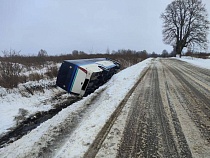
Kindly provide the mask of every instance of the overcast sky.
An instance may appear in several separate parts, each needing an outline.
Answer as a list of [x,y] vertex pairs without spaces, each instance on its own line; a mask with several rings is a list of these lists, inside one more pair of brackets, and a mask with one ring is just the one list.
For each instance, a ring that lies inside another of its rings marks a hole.
[[[74,50],[83,51],[87,53],[105,53],[108,47],[109,50],[128,49],[139,51],[140,50],[146,50],[150,53],[154,52],[161,53],[165,49],[171,52],[172,47],[163,43],[162,40],[162,19],[160,19],[160,15],[172,0],[0,0],[0,51],[13,49],[17,51],[21,50],[21,54],[30,55],[37,55],[39,50],[43,49],[47,51],[49,55],[58,55],[62,53],[70,53]],[[210,15],[210,0],[202,0],[206,5],[207,10]]]

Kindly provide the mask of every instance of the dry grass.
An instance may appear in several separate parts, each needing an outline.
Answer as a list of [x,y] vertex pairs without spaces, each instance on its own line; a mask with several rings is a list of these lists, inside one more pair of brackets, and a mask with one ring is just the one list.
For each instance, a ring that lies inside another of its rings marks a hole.
[[[54,65],[57,63],[62,63],[63,60],[85,59],[94,58],[109,58],[118,61],[121,65],[121,70],[137,63],[145,59],[150,56],[145,50],[143,51],[123,50],[113,51],[112,53],[102,54],[87,54],[83,52],[75,51],[74,50],[72,54],[68,54],[56,56],[49,56],[45,53],[44,55],[32,56],[23,56],[19,54],[20,53],[13,50],[9,50],[11,51],[4,51],[4,57],[0,57],[0,86],[6,88],[12,88],[16,87],[20,83],[24,83],[30,81],[38,81],[45,78],[51,79],[55,77],[57,77],[58,70],[57,66]],[[38,73],[34,73],[27,75],[29,76],[21,75],[20,75],[23,68],[29,71],[34,69],[39,70],[44,68],[48,69],[46,70],[48,71],[42,74]]]

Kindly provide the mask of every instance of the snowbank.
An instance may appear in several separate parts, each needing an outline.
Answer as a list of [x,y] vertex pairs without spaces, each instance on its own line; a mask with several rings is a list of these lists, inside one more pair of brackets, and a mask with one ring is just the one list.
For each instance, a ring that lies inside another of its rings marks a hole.
[[208,69],[210,69],[210,59],[203,59],[190,57],[182,56],[182,58],[177,58],[179,57],[175,58],[189,63],[197,66],[200,67]]

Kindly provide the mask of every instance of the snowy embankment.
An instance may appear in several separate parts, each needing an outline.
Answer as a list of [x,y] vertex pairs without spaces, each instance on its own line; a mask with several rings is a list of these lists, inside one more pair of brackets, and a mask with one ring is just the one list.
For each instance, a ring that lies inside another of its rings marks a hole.
[[[28,116],[37,112],[38,111],[47,111],[52,108],[50,102],[47,102],[51,97],[54,94],[59,92],[59,89],[54,89],[54,92],[53,90],[47,87],[53,86],[55,83],[55,81],[46,80],[42,80],[38,82],[37,81],[29,82],[25,84],[20,84],[18,87],[11,90],[7,90],[4,88],[0,87],[0,109],[1,113],[0,118],[0,135],[8,131],[9,129],[15,127],[18,122],[16,121],[20,121],[20,117],[19,119],[14,119],[21,116],[20,111],[21,113],[21,109],[26,111],[25,112],[25,116],[23,117],[28,117]],[[33,95],[29,93],[26,89],[28,87],[39,87],[40,91],[36,91]],[[41,90],[43,87],[42,92]]]
[[25,157],[29,156],[37,157],[36,153],[39,153],[41,148],[45,147],[65,126],[68,121],[86,106],[88,106],[90,101],[92,101],[100,92],[100,97],[93,101],[95,105],[87,117],[83,118],[81,122],[75,130],[70,136],[67,141],[56,153],[58,157],[81,157],[85,153],[89,146],[94,140],[96,136],[108,119],[124,98],[129,91],[138,80],[141,76],[140,74],[144,68],[149,66],[151,59],[147,59],[142,62],[123,70],[117,74],[112,77],[108,82],[97,90],[92,94],[64,109],[52,118],[43,123],[38,127],[25,136],[4,148],[0,149],[0,157]]
[[210,69],[210,59],[206,59],[196,58],[190,57],[182,56],[182,58],[175,58],[183,61],[184,61],[199,67],[203,68]]
[[[2,87],[0,87],[0,109],[1,113],[0,118],[0,136],[4,135],[7,132],[18,125],[18,124],[26,118],[27,118],[31,115],[33,115],[38,112],[45,111],[47,111],[53,108],[51,100],[53,96],[57,94],[62,93],[62,89],[55,88],[55,82],[56,78],[52,79],[42,79],[38,81],[30,81],[26,83],[20,84],[19,84],[17,88],[10,89],[6,89]],[[19,74],[22,75],[28,76],[31,74],[35,74],[44,75],[47,71],[47,67],[51,67],[55,66],[60,67],[60,64],[53,64],[49,63],[46,67],[39,69],[35,67],[30,68],[30,70],[26,70],[28,69],[22,65],[22,72]]]

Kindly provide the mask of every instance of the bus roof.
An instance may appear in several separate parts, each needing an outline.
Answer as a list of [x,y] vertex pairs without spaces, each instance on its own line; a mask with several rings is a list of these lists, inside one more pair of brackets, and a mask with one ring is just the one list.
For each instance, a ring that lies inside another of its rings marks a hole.
[[108,59],[104,58],[93,58],[91,59],[85,59],[71,60],[66,60],[64,61],[69,62],[79,66],[91,64],[93,64],[99,61],[103,61]]

